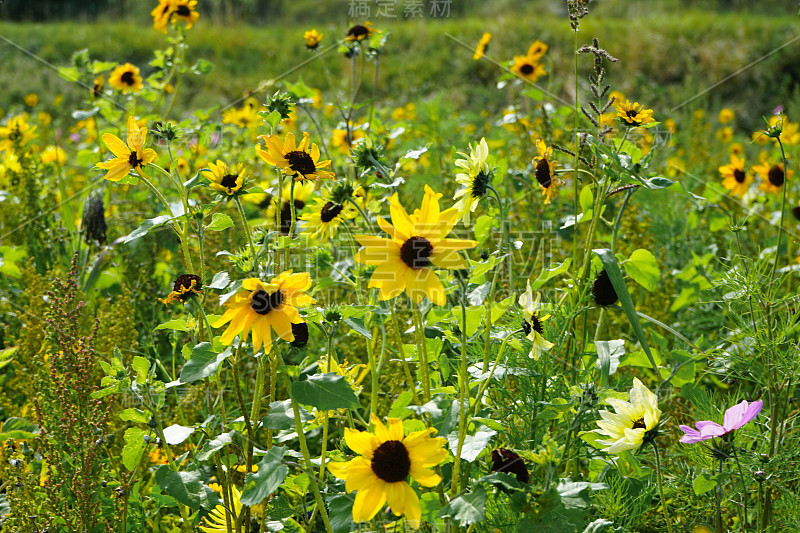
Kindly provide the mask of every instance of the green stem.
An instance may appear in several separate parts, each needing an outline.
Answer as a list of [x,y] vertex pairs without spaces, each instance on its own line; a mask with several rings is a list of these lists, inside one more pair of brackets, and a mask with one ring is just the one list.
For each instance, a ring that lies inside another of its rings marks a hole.
[[420,380],[422,385],[423,395],[423,401],[428,402],[431,398],[430,383],[429,364],[423,324],[421,313],[418,306],[410,302],[412,309],[415,325],[415,330],[417,341],[417,353],[419,360],[419,368]]
[[451,498],[455,496],[460,489],[459,485],[459,481],[461,461],[461,453],[463,448],[463,444],[466,436],[467,422],[466,418],[468,405],[469,376],[467,362],[466,306],[466,283],[458,277],[461,295],[460,301],[461,309],[461,357],[459,373],[459,412],[458,441],[454,458],[451,482]]
[[672,533],[672,524],[670,514],[669,514],[667,501],[664,494],[663,485],[663,478],[660,457],[660,453],[658,447],[654,441],[653,446],[655,453],[657,478],[662,508],[667,527],[668,533]]
[[415,380],[413,379],[403,347],[404,345],[396,314],[396,308],[389,309],[392,322],[392,329],[394,330],[398,353],[408,385],[412,393],[413,400],[416,405],[421,405],[418,395]]
[[[774,282],[783,231],[784,215],[785,215],[786,193],[788,186],[785,180],[782,190],[781,215],[780,214],[778,237],[776,250],[770,276],[772,283],[769,290],[770,300],[774,297],[774,292],[776,289]],[[775,139],[777,140],[781,150],[785,177],[788,171],[786,157],[783,145],[779,136]]]
[[250,271],[255,271],[257,264],[257,251],[253,241],[248,222],[240,199],[237,194],[234,198],[244,231],[246,235],[249,247],[249,251],[248,256],[252,257],[252,261]]
[[741,493],[744,517],[743,523],[743,527],[746,532],[749,525],[748,513],[747,498],[747,490],[743,473],[743,470],[741,466],[735,446],[733,446],[733,456],[737,465],[739,473],[741,485],[742,485],[742,493]]

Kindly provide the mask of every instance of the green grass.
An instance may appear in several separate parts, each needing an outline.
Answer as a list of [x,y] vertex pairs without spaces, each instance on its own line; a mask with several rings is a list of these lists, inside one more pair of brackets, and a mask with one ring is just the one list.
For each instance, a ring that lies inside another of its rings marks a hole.
[[[610,67],[609,83],[634,98],[647,95],[649,105],[664,113],[791,39],[797,33],[794,23],[785,17],[728,12],[709,17],[706,11],[677,11],[667,15],[633,11],[637,18],[611,18],[592,14],[582,21],[579,42],[583,44],[598,36],[602,46],[622,61]],[[522,14],[510,11],[493,18],[480,17],[418,20],[375,20],[375,26],[390,32],[386,52],[381,61],[380,97],[397,103],[416,101],[443,92],[456,104],[495,110],[505,105],[508,94],[493,87],[501,69],[487,61],[473,62],[472,51],[449,38],[449,34],[473,46],[484,30],[494,34],[488,55],[502,62],[526,51],[528,44],[537,38],[550,44],[547,67],[550,75],[540,80],[548,90],[571,102],[573,38],[566,17],[531,10]],[[188,33],[190,64],[202,57],[214,63],[216,69],[206,77],[188,76],[177,107],[182,111],[223,105],[260,85],[264,80],[275,79],[312,56],[303,47],[302,32],[309,26],[277,24],[262,27],[214,24],[204,19]],[[131,22],[0,23],[0,34],[53,65],[67,65],[73,51],[87,47],[93,58],[134,62],[147,74],[153,49],[166,45],[165,37],[151,29],[149,16]],[[741,121],[754,125],[775,106],[797,102],[800,68],[796,46],[788,46],[694,101],[687,108],[733,105]],[[67,96],[67,105],[77,107],[85,92],[58,77],[54,70],[0,41],[0,79],[6,80],[6,88],[0,95],[0,109],[19,107],[23,96],[31,91],[51,97],[60,92]],[[301,76],[307,84],[328,91],[328,84],[318,61],[312,59],[285,78],[292,82]],[[350,63],[333,50],[325,58],[334,78],[346,85]],[[348,24],[343,20],[338,24],[315,25],[325,36],[323,46],[345,33]],[[580,61],[581,72],[591,68],[589,57]]]

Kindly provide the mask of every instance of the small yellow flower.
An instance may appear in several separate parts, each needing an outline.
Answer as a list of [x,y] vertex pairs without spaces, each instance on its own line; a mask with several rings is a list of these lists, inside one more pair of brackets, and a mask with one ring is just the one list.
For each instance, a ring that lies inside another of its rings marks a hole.
[[141,90],[143,86],[143,80],[138,67],[129,63],[116,66],[109,76],[109,83],[115,90],[120,90],[124,93],[133,92],[137,92]]
[[245,105],[240,108],[230,108],[222,111],[222,122],[226,124],[232,124],[244,128],[251,128],[257,126],[262,123],[262,119],[258,114],[259,109],[255,106]]
[[551,160],[553,151],[551,147],[548,147],[542,139],[537,139],[536,144],[538,155],[532,161],[534,168],[534,175],[545,198],[545,205],[549,204],[552,198],[557,195],[558,187],[563,183],[555,175],[555,170],[557,162]]
[[272,345],[271,331],[275,330],[279,337],[288,342],[295,341],[291,324],[299,324],[304,322],[297,308],[312,305],[316,301],[305,293],[311,286],[311,280],[308,273],[294,273],[290,270],[275,277],[268,283],[263,282],[257,278],[248,278],[241,283],[243,289],[226,302],[227,309],[221,317],[211,325],[216,328],[228,324],[227,328],[220,339],[223,344],[230,345],[238,334],[245,342],[252,328],[254,353],[263,345],[265,353],[270,353]]
[[615,409],[616,413],[603,410],[599,412],[602,419],[597,421],[599,428],[598,434],[607,435],[609,439],[596,441],[600,444],[607,447],[602,450],[614,454],[627,450],[635,450],[642,445],[647,434],[657,426],[661,415],[657,396],[644,386],[638,378],[634,378],[628,402],[610,397],[607,401]]
[[350,28],[347,33],[345,39],[348,42],[354,42],[361,41],[370,37],[375,30],[372,27],[371,22],[367,21],[362,25],[356,25]]
[[144,149],[147,131],[146,127],[139,128],[134,117],[129,116],[127,126],[127,145],[118,137],[109,133],[103,133],[103,141],[106,146],[116,157],[108,161],[97,164],[97,167],[110,171],[103,177],[110,181],[118,181],[125,177],[131,170],[141,173],[143,165],[147,165],[157,158],[156,152],[152,148]]
[[771,164],[764,160],[762,163],[753,166],[751,170],[758,174],[761,179],[761,183],[759,189],[767,193],[771,193],[780,194],[785,183],[793,174],[792,170],[785,172],[783,164]]
[[41,156],[41,160],[43,164],[57,163],[57,165],[62,166],[66,163],[66,155],[65,151],[61,148],[53,145],[49,145],[42,151]]
[[400,203],[396,192],[390,202],[391,224],[381,217],[377,219],[382,230],[390,235],[389,239],[368,235],[355,235],[355,239],[364,247],[356,255],[355,262],[377,266],[368,284],[368,288],[379,288],[379,300],[392,299],[405,291],[413,302],[420,303],[426,295],[430,301],[439,306],[446,304],[445,290],[433,268],[460,269],[465,267],[465,262],[458,252],[478,246],[476,241],[446,238],[458,220],[458,209],[452,208],[440,212],[439,199],[442,195],[435,192],[426,184],[421,208],[409,215]]
[[549,48],[548,45],[538,40],[531,44],[526,55],[529,59],[533,61],[537,61],[542,58]]
[[34,107],[38,104],[39,100],[38,95],[34,93],[29,93],[24,97],[24,101],[26,105],[30,107]]
[[542,76],[547,74],[547,72],[539,61],[526,55],[527,56],[515,56],[510,70],[518,76],[533,83],[537,81]]
[[485,54],[488,49],[489,44],[492,38],[492,34],[486,31],[482,36],[476,48],[473,56],[473,60],[479,60]]
[[460,152],[457,154],[465,157],[454,161],[455,165],[467,171],[456,174],[456,181],[464,187],[456,192],[453,199],[457,201],[454,207],[459,211],[459,217],[465,225],[469,225],[471,212],[474,212],[481,198],[485,196],[492,185],[493,174],[486,161],[489,155],[488,146],[484,137],[474,147],[470,145],[470,154]]
[[395,516],[406,516],[410,528],[419,529],[421,519],[421,509],[418,495],[407,481],[409,475],[419,486],[432,487],[441,482],[441,477],[431,469],[447,459],[448,453],[444,448],[447,439],[432,436],[437,432],[433,428],[412,432],[404,436],[403,422],[397,418],[387,418],[388,428],[374,414],[370,420],[375,429],[373,433],[345,428],[345,441],[350,449],[359,454],[356,458],[346,462],[332,462],[328,465],[331,473],[338,478],[344,480],[347,493],[357,491],[352,510],[354,522],[366,522],[375,517],[387,503]]
[[331,240],[338,232],[339,226],[347,220],[357,217],[357,211],[355,207],[351,205],[343,205],[332,201],[319,198],[315,198],[316,205],[309,207],[309,212],[298,218],[306,223],[305,229],[305,233],[309,233],[314,237],[323,240]]
[[322,39],[323,34],[318,33],[316,29],[312,29],[304,32],[304,39],[306,48],[310,50],[316,49],[319,45]]
[[735,115],[734,111],[728,108],[722,108],[719,113],[718,119],[721,124],[727,124],[735,119]]
[[716,133],[717,139],[726,144],[730,142],[733,138],[734,133],[731,127],[726,127],[719,129]]
[[632,103],[628,100],[625,100],[625,102],[615,106],[617,112],[617,117],[626,125],[630,127],[637,127],[654,122],[652,115],[653,111],[650,109],[646,109],[637,102]]
[[277,135],[260,136],[266,145],[267,151],[257,144],[255,148],[257,153],[266,162],[281,169],[286,175],[295,176],[295,180],[333,178],[333,172],[321,170],[331,165],[331,160],[319,161],[320,153],[319,149],[315,143],[310,143],[309,133],[303,132],[303,139],[300,144],[296,145],[294,136],[290,131],[283,142]]
[[730,190],[732,195],[743,197],[747,193],[749,186],[754,180],[752,175],[748,176],[744,169],[745,160],[744,157],[737,157],[737,155],[731,154],[730,159],[730,164],[719,167],[719,171],[723,178],[723,186]]
[[520,296],[518,302],[522,308],[524,317],[523,328],[527,338],[533,342],[529,356],[537,361],[541,356],[542,352],[549,350],[555,345],[543,338],[543,327],[542,323],[550,317],[550,315],[540,316],[539,313],[541,295],[537,292],[535,300],[533,296],[530,282],[527,282],[527,291]]
[[7,122],[5,126],[0,127],[0,152],[8,150],[15,147],[22,147],[30,141],[38,136],[35,132],[37,126],[30,126],[27,120],[27,114],[23,114],[11,117]]
[[210,187],[215,190],[231,196],[242,188],[246,174],[243,164],[239,164],[235,167],[229,168],[227,164],[221,160],[217,160],[216,164],[209,163],[210,170],[202,171],[210,181]]

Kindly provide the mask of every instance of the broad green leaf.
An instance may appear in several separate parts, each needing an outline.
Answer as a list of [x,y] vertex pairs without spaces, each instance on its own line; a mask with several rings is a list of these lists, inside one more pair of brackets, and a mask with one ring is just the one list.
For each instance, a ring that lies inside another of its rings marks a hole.
[[364,327],[363,319],[354,317],[347,317],[342,320],[350,327],[350,328],[366,338],[371,340],[372,336],[370,332]]
[[425,492],[420,498],[421,520],[430,524],[435,525],[437,522],[437,514],[441,511],[442,506],[439,500],[439,495],[435,492]]
[[1,350],[0,351],[0,370],[6,366],[13,361],[13,357],[20,347],[15,346]]
[[481,215],[476,221],[473,229],[475,240],[482,244],[486,241],[493,226],[495,218],[487,215]]
[[355,498],[355,493],[340,495],[331,498],[328,502],[330,523],[334,533],[350,533],[356,530],[356,525],[352,519],[352,509]]
[[438,517],[442,518],[451,517],[458,523],[460,527],[468,527],[469,525],[479,523],[485,519],[486,490],[480,485],[478,488],[471,492],[458,497],[452,500],[439,512]]
[[185,471],[173,471],[169,465],[163,465],[155,472],[155,480],[165,493],[181,503],[196,511],[201,508],[212,509],[221,502],[213,490],[205,485],[202,481],[205,475],[200,469],[195,468]]
[[350,385],[344,377],[333,373],[325,373],[309,376],[306,380],[293,382],[291,387],[292,396],[297,403],[314,407],[320,410],[331,410],[345,408],[358,408],[360,405],[357,397]]
[[244,489],[241,495],[241,502],[245,505],[257,505],[263,501],[281,485],[289,472],[288,466],[282,464],[282,460],[287,450],[287,447],[276,446],[269,449],[258,464],[258,471],[247,474],[245,481]]
[[586,185],[581,189],[579,197],[579,203],[583,211],[587,211],[593,209],[593,195],[592,190],[590,185]]
[[[263,419],[266,428],[276,430],[287,430],[295,428],[295,420],[291,400],[270,402],[268,414]],[[305,422],[312,419],[312,415],[305,409],[299,405],[301,420]]]
[[164,428],[163,433],[167,444],[172,445],[178,445],[185,441],[196,429],[192,427],[182,426],[177,424],[173,424],[168,427]]
[[165,329],[176,331],[181,331],[185,332],[189,331],[188,328],[186,319],[174,319],[167,322],[161,324],[155,327],[154,331]]
[[499,302],[494,303],[491,308],[490,321],[493,324],[513,305],[516,300],[516,295],[512,295],[504,299]]
[[11,417],[3,422],[0,432],[0,440],[14,439],[17,440],[29,440],[35,438],[39,431],[38,425],[18,417]]
[[204,75],[209,73],[214,70],[214,64],[206,60],[201,58],[191,67],[192,72],[199,75]]
[[145,424],[150,420],[150,416],[144,412],[139,409],[133,408],[127,408],[119,413],[120,420],[135,422]]
[[128,235],[122,239],[122,243],[129,243],[146,235],[149,231],[166,223],[172,219],[169,215],[162,215],[154,218],[145,220],[141,225]]
[[231,443],[234,435],[237,432],[233,431],[221,434],[206,442],[202,449],[197,453],[196,457],[198,461],[206,461],[225,446]]
[[[482,323],[484,310],[482,307],[466,307],[466,333],[468,338],[470,338],[475,334]],[[456,307],[451,311],[457,320],[457,324],[459,328],[463,328],[462,315],[462,307]]]
[[542,270],[536,280],[531,285],[532,290],[535,290],[545,285],[549,280],[558,275],[568,271],[571,263],[571,259],[567,259],[561,263],[554,264],[549,267]]
[[[474,462],[488,445],[491,439],[497,432],[488,428],[481,428],[476,431],[474,435],[466,435],[461,450],[461,458],[469,462]],[[450,449],[454,452],[458,449],[458,431],[454,431],[447,435],[447,437]]]
[[220,231],[234,226],[234,223],[230,216],[222,213],[214,213],[212,220],[206,227],[205,229],[209,231]]
[[623,263],[627,273],[632,279],[651,292],[657,290],[660,274],[655,256],[650,251],[643,249],[637,249],[631,255],[628,260]]
[[204,379],[215,374],[219,368],[220,364],[232,354],[232,350],[228,348],[220,352],[214,349],[211,343],[204,342],[197,345],[192,349],[190,358],[182,369],[179,379],[180,383],[190,383]]
[[132,361],[132,367],[136,375],[135,379],[137,384],[142,385],[146,382],[147,377],[150,370],[151,366],[150,362],[146,358],[139,356],[135,356]]
[[634,306],[615,257],[611,251],[607,249],[594,249],[593,251],[600,259],[604,268],[607,273],[617,295],[638,340],[646,354],[653,370],[660,376],[659,371],[654,359]]
[[147,432],[137,427],[131,427],[126,430],[124,436],[125,444],[122,451],[122,461],[124,466],[131,472],[138,464],[145,449],[146,444],[144,438]]
[[504,472],[495,472],[491,474],[482,477],[477,481],[480,483],[490,483],[494,485],[498,485],[508,490],[525,490],[525,485],[518,481],[515,475]]
[[693,481],[692,486],[695,494],[700,495],[705,493],[713,489],[717,486],[717,481],[708,477],[704,474],[701,473],[696,476]]

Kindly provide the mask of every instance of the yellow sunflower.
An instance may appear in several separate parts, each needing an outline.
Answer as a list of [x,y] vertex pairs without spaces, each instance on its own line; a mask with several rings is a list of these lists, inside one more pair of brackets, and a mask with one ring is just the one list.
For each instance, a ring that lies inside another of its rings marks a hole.
[[719,171],[723,178],[723,186],[730,190],[732,195],[743,197],[747,193],[749,186],[754,180],[752,175],[748,176],[744,170],[745,161],[745,157],[737,157],[737,155],[731,154],[730,159],[730,164],[719,167]]
[[349,29],[346,35],[345,40],[348,42],[354,42],[361,41],[370,37],[374,30],[373,30],[371,22],[367,21],[362,25],[355,25]]
[[102,138],[106,146],[116,157],[108,161],[97,163],[97,167],[110,171],[103,177],[107,180],[116,182],[122,179],[132,170],[141,173],[143,165],[147,165],[157,158],[156,152],[152,148],[144,149],[147,131],[146,127],[139,128],[135,119],[130,115],[127,125],[127,145],[118,137],[109,133],[104,133]]
[[718,121],[722,124],[727,124],[735,119],[735,115],[734,111],[728,108],[724,108],[720,110],[718,117]]
[[473,60],[479,60],[485,53],[488,49],[489,44],[492,38],[491,33],[485,32],[482,36],[476,48],[473,56]]
[[304,32],[304,39],[306,48],[310,50],[316,49],[319,45],[322,39],[323,34],[318,33],[316,29],[312,29]]
[[258,114],[259,109],[255,106],[245,105],[240,108],[230,108],[222,111],[222,122],[226,124],[232,124],[245,129],[257,126],[263,121]]
[[263,135],[259,137],[264,140],[267,150],[265,150],[258,144],[255,148],[257,153],[264,161],[281,169],[285,174],[295,176],[296,180],[310,179],[333,178],[333,172],[321,170],[331,165],[331,160],[319,161],[320,153],[319,149],[315,143],[311,143],[309,148],[309,134],[304,131],[302,143],[296,145],[294,136],[290,131],[286,136],[286,140],[282,141],[277,135]]
[[246,174],[243,163],[231,168],[223,161],[217,160],[216,164],[208,162],[210,169],[203,171],[205,175],[210,181],[210,187],[215,190],[231,196],[242,188]]
[[556,196],[558,188],[562,183],[559,179],[555,177],[555,170],[557,162],[551,160],[552,156],[552,147],[547,147],[545,143],[542,139],[537,139],[536,144],[539,155],[532,160],[534,168],[534,175],[545,198],[545,205],[549,204],[552,198]]
[[159,0],[158,4],[150,13],[153,18],[153,25],[154,29],[165,34],[167,31],[167,26],[169,22],[173,7],[173,0]]
[[765,161],[757,165],[752,166],[752,170],[759,175],[762,181],[758,188],[767,193],[771,193],[780,194],[781,190],[787,179],[791,178],[793,171],[785,172],[783,164],[771,164]]
[[469,225],[471,212],[474,212],[481,198],[485,196],[492,184],[493,174],[486,161],[488,157],[488,146],[484,137],[474,147],[470,145],[470,154],[459,152],[457,153],[465,158],[455,160],[455,165],[467,171],[456,174],[456,181],[464,187],[456,192],[453,199],[457,201],[454,207],[458,210],[460,218],[465,225]]
[[538,40],[531,44],[526,55],[529,59],[533,61],[537,61],[542,58],[549,48],[548,45]]
[[116,66],[109,76],[109,83],[115,90],[120,90],[124,93],[133,92],[137,92],[141,90],[143,86],[143,80],[138,67],[129,63]]
[[347,493],[357,491],[352,511],[355,523],[369,521],[388,503],[393,515],[405,515],[410,526],[415,529],[420,526],[421,510],[418,496],[407,480],[409,476],[421,486],[432,487],[440,483],[442,478],[431,469],[447,459],[448,453],[444,448],[447,439],[432,436],[437,432],[433,428],[412,432],[405,436],[402,421],[397,418],[388,418],[386,427],[374,414],[371,419],[375,433],[361,432],[345,428],[345,441],[350,449],[360,455],[348,462],[333,462],[328,465],[331,473],[338,478],[344,480]]
[[477,246],[477,241],[446,238],[457,221],[459,214],[455,207],[440,212],[439,199],[442,195],[435,192],[425,184],[425,195],[420,209],[409,215],[400,203],[396,192],[392,197],[390,204],[391,224],[379,216],[378,224],[391,238],[387,239],[369,235],[358,235],[354,238],[364,247],[356,254],[355,261],[377,267],[371,277],[368,286],[380,289],[379,298],[385,300],[393,298],[405,291],[414,302],[420,303],[426,295],[435,305],[444,305],[446,300],[444,288],[433,268],[458,269],[465,268],[466,264],[458,252]]
[[309,207],[309,212],[299,218],[306,223],[305,233],[309,233],[314,237],[323,240],[328,240],[333,238],[338,232],[339,227],[345,220],[354,219],[357,215],[357,210],[354,206],[339,204],[333,201],[317,198],[315,198],[316,205]]
[[168,296],[164,299],[159,298],[159,301],[167,305],[176,302],[185,302],[194,294],[202,294],[202,282],[199,276],[192,274],[183,274],[174,281],[173,289]]
[[104,85],[104,78],[102,75],[98,75],[94,80],[92,89],[91,94],[93,98],[97,98],[102,94],[102,90]]
[[653,111],[650,109],[645,109],[644,106],[635,101],[632,105],[627,98],[624,103],[621,103],[614,108],[617,110],[617,117],[626,125],[630,127],[637,127],[654,122],[652,115]]
[[38,136],[35,132],[37,126],[30,126],[27,120],[27,114],[21,114],[10,118],[7,122],[5,126],[0,127],[0,152],[5,151],[15,146],[21,147]]
[[297,308],[312,304],[316,301],[305,293],[311,286],[311,280],[308,273],[293,273],[289,270],[272,279],[268,284],[256,278],[248,278],[241,283],[243,289],[225,303],[228,308],[220,318],[211,325],[216,328],[230,323],[220,339],[223,344],[230,345],[237,335],[241,335],[242,341],[246,340],[252,327],[254,352],[258,352],[263,344],[265,353],[269,353],[272,346],[271,330],[275,330],[279,337],[288,342],[294,341],[292,324],[304,323]]
[[522,308],[525,319],[522,326],[527,338],[533,342],[529,356],[535,360],[539,359],[543,351],[547,351],[555,345],[546,340],[543,336],[543,327],[542,323],[550,317],[550,315],[539,316],[540,300],[540,295],[538,291],[534,300],[530,282],[528,282],[526,292],[519,297],[518,303]]
[[547,72],[539,61],[526,55],[527,56],[514,56],[513,63],[510,70],[518,76],[533,83],[537,81],[542,76],[547,74]]
[[597,440],[599,445],[607,446],[602,450],[616,455],[625,450],[634,450],[642,446],[646,439],[653,435],[652,430],[656,429],[661,416],[657,396],[643,385],[638,378],[634,378],[628,401],[612,398],[606,400],[617,412],[612,412],[604,410],[599,412],[602,419],[597,421],[599,428],[599,433],[610,438],[603,440]]
[[173,8],[171,19],[174,22],[178,20],[183,20],[186,24],[186,28],[189,29],[196,23],[199,18],[199,14],[196,10],[197,0],[172,0]]

